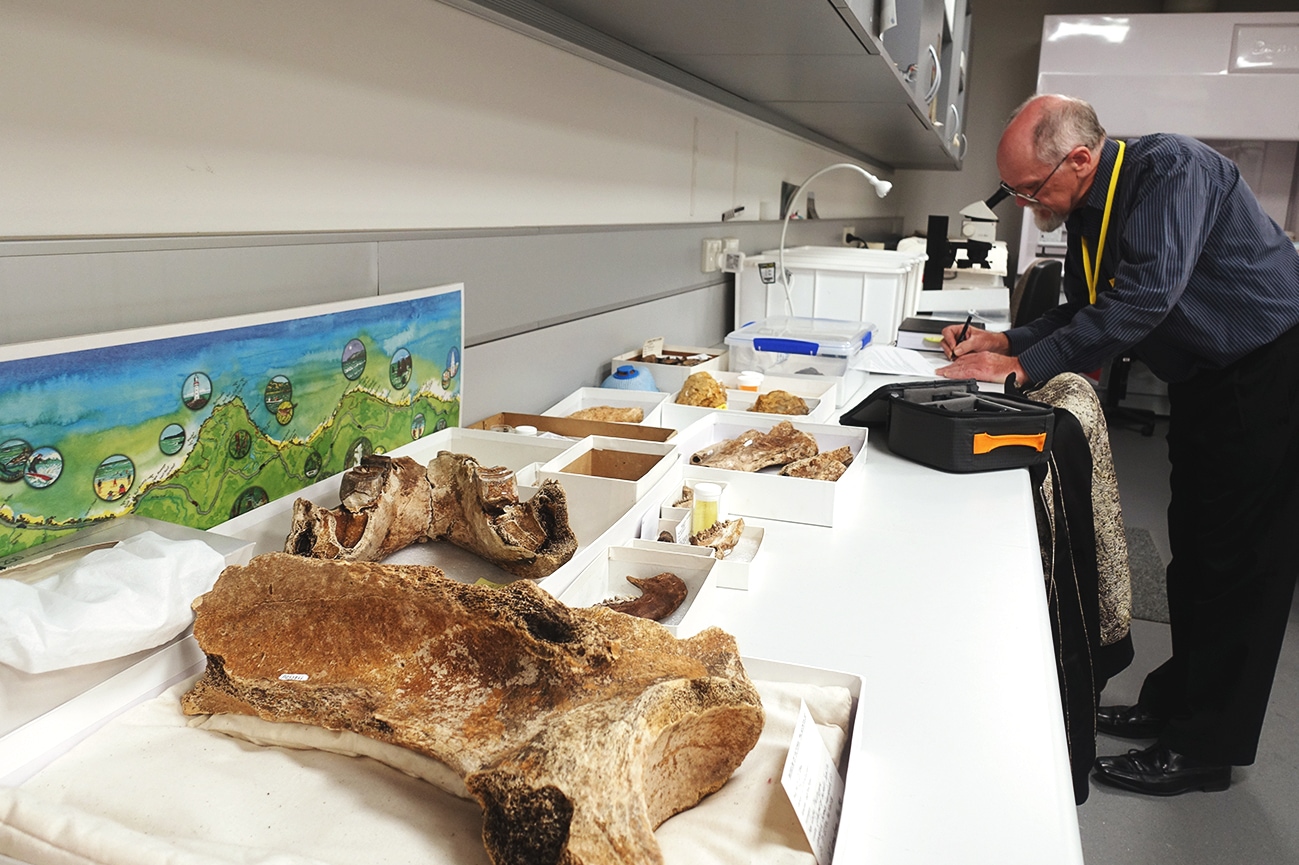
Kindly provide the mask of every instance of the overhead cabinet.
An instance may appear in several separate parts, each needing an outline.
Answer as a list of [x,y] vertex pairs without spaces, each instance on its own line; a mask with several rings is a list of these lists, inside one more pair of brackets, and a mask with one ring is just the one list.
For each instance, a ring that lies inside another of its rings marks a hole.
[[957,169],[963,155],[963,90],[970,18],[964,0],[897,0],[896,4],[874,0],[500,0],[444,0],[450,4],[649,75],[836,150],[886,168]]

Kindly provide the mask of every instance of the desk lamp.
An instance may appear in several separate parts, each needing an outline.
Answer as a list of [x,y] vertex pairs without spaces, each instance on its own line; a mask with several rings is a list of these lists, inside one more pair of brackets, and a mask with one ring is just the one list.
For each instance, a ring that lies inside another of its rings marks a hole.
[[787,306],[790,318],[794,317],[794,312],[784,257],[785,251],[786,234],[790,218],[794,210],[794,205],[798,197],[813,180],[832,170],[842,168],[851,169],[859,173],[869,181],[880,198],[886,197],[892,186],[890,182],[881,180],[858,165],[844,162],[832,164],[813,173],[795,190],[786,207],[779,246],[779,278],[784,291]]

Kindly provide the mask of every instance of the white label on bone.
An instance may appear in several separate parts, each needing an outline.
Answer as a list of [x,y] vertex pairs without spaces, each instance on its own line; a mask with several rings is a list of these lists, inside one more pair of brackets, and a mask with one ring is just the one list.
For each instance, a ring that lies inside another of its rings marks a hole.
[[282,681],[307,681],[309,678],[309,674],[295,673],[283,673],[278,678]]

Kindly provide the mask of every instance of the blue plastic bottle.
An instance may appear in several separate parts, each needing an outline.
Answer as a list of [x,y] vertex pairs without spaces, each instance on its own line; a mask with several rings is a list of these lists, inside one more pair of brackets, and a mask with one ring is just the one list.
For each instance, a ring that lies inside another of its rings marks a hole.
[[651,374],[646,370],[642,370],[630,365],[623,365],[616,368],[602,383],[602,387],[617,389],[643,391],[656,391],[656,387]]

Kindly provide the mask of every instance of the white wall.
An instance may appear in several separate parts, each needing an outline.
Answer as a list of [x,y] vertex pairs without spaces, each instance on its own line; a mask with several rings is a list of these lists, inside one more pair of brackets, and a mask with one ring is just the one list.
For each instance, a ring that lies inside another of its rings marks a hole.
[[[781,180],[797,183],[841,156],[683,93],[633,78],[431,0],[221,0],[215,3],[153,0],[0,0],[0,190],[0,237],[19,237],[708,222],[737,204],[756,219],[762,200],[778,201]],[[855,173],[839,171],[817,186],[820,215],[894,215],[894,201],[879,202]]]

